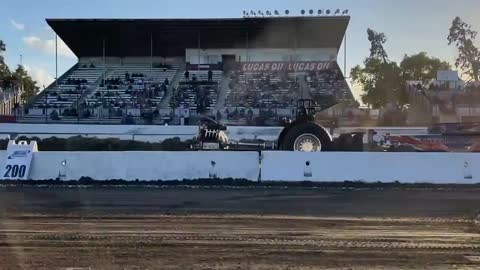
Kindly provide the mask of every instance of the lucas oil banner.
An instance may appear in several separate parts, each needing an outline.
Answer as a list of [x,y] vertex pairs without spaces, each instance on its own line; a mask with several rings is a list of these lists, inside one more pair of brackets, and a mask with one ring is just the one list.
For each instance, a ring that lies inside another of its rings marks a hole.
[[336,66],[333,61],[306,61],[304,62],[248,62],[240,63],[239,69],[244,72],[269,72],[280,71],[297,72],[318,71],[322,71],[332,69]]

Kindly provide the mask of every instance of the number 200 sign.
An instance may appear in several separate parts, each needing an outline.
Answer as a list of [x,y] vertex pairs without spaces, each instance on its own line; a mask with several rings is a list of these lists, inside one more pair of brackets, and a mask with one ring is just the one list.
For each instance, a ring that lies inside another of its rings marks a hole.
[[28,179],[33,153],[38,151],[37,149],[37,145],[35,141],[28,143],[21,140],[18,144],[14,141],[10,141],[8,145],[7,152],[7,156],[5,161],[0,171],[0,178],[6,180],[26,180]]

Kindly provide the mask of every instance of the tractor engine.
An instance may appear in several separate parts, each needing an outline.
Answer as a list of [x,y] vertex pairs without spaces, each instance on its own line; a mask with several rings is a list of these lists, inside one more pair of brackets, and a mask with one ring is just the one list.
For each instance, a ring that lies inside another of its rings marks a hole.
[[223,125],[210,118],[203,118],[200,122],[196,139],[196,143],[193,147],[198,150],[219,150],[228,149],[228,138],[225,132],[227,128]]

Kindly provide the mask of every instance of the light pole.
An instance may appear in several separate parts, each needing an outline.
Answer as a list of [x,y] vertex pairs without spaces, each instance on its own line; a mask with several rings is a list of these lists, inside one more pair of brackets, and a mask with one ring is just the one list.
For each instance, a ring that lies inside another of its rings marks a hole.
[[45,110],[45,121],[48,122],[48,107],[47,100],[48,96],[45,90],[45,86],[42,87],[44,88],[42,92],[43,92],[45,99],[45,106],[44,104]]

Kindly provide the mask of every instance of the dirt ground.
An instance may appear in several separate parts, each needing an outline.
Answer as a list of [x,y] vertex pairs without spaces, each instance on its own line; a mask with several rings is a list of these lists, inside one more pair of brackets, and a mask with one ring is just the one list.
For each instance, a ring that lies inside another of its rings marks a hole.
[[480,269],[480,226],[476,224],[474,218],[480,209],[480,190],[376,189],[262,188],[174,188],[140,187],[0,187],[0,269],[238,269]]

